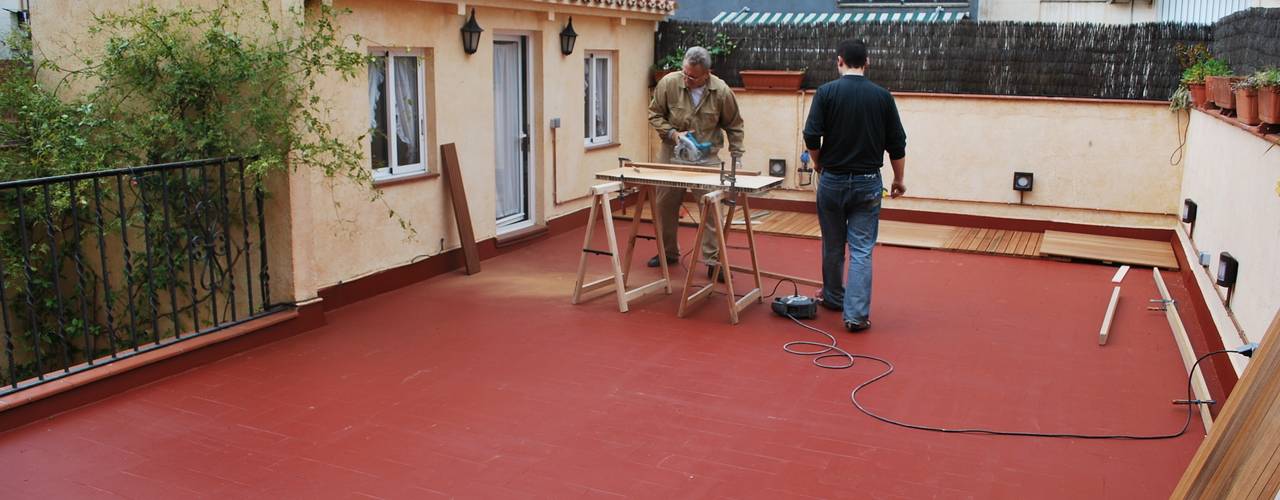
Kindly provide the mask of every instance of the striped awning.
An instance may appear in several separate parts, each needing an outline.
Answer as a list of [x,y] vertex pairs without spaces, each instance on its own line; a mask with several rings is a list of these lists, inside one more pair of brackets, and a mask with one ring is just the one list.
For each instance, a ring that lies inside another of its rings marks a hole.
[[885,22],[953,22],[968,18],[969,11],[951,11],[936,9],[925,11],[870,11],[823,13],[761,12],[722,12],[712,19],[711,23],[730,24],[779,24],[860,23]]

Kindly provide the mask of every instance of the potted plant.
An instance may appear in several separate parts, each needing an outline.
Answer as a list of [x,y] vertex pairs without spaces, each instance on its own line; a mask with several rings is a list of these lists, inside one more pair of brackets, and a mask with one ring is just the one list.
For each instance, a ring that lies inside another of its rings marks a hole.
[[675,52],[665,55],[655,63],[653,74],[653,80],[654,84],[659,81],[668,74],[681,69],[683,57],[683,50]]
[[[732,54],[737,49],[737,42],[722,33],[717,33],[713,39],[708,43],[701,32],[695,36],[693,46],[701,46],[707,49],[713,61],[713,67],[715,66],[714,61],[720,60]],[[668,74],[681,70],[684,56],[689,47],[682,45],[655,61],[653,75],[655,84]],[[685,30],[681,28],[680,33],[684,34]]]
[[1185,89],[1191,105],[1197,108],[1204,109],[1207,107],[1208,99],[1202,65],[1197,64],[1184,70],[1179,89]]
[[1259,125],[1260,121],[1258,115],[1258,90],[1259,82],[1255,76],[1250,76],[1234,83],[1232,87],[1234,92],[1234,96],[1237,113],[1237,120],[1246,125],[1253,126]]
[[740,75],[742,79],[744,88],[751,90],[781,90],[796,91],[800,89],[805,75],[805,71],[777,70],[741,70]]
[[[1193,106],[1193,97],[1187,85],[1179,85],[1171,95],[1169,107],[1171,111],[1179,111],[1188,109]],[[1203,97],[1203,84],[1200,84],[1201,88],[1201,97]]]
[[1206,89],[1209,97],[1217,107],[1227,110],[1235,109],[1234,95],[1230,85],[1243,78],[1235,76],[1229,66],[1223,60],[1211,58],[1203,62],[1203,72],[1206,84]]
[[1259,120],[1263,123],[1271,125],[1280,125],[1280,68],[1271,68],[1260,72],[1254,75],[1259,84],[1258,92]]
[[[1209,102],[1205,84],[1204,62],[1210,58],[1207,48],[1202,44],[1196,44],[1188,46],[1179,43],[1175,48],[1180,65],[1183,69],[1180,88],[1185,88],[1191,105],[1205,110]],[[1177,107],[1171,106],[1175,109],[1186,109]]]

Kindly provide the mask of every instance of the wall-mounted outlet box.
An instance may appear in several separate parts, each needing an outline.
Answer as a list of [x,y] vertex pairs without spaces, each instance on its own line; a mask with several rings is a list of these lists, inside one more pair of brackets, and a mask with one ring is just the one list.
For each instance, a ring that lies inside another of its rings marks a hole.
[[550,128],[555,129],[556,129],[560,128],[561,124],[561,120],[557,117],[558,118],[551,118],[550,123]]
[[1206,268],[1210,265],[1211,261],[1211,253],[1204,251],[1199,251],[1199,262],[1201,266]]

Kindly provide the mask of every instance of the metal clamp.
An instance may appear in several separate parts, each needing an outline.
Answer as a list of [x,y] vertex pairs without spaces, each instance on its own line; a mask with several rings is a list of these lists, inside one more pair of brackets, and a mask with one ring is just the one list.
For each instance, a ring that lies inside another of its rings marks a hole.
[[[730,195],[734,193],[733,188],[736,187],[736,180],[737,174],[736,170],[738,161],[730,161],[730,168],[727,172],[725,169],[725,163],[722,159],[720,162],[720,184],[723,186],[728,185]],[[727,206],[736,206],[736,197],[732,196],[727,196],[720,201]]]
[[1217,400],[1201,400],[1197,399],[1191,400],[1176,399],[1172,401],[1172,404],[1179,405],[1199,405],[1203,404],[1208,405],[1215,405]]

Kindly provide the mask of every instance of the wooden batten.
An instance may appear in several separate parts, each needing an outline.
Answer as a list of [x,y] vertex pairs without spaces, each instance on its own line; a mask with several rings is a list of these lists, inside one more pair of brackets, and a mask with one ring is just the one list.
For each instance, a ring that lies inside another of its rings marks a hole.
[[449,189],[466,265],[466,271],[468,275],[480,272],[480,257],[465,192],[456,145],[450,143],[440,146],[444,170],[444,177]]

